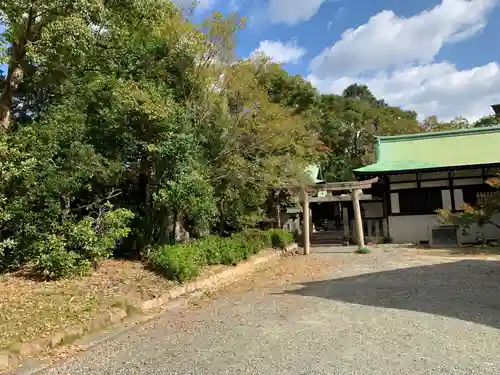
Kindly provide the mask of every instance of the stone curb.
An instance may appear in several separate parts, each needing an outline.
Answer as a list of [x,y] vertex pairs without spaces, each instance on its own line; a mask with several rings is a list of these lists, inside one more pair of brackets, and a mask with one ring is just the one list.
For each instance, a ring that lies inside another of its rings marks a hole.
[[[20,364],[22,360],[72,342],[86,334],[100,330],[112,325],[115,325],[120,323],[129,316],[129,312],[125,309],[121,308],[115,308],[105,313],[97,316],[84,326],[70,328],[57,333],[50,337],[38,339],[28,343],[21,343],[13,345],[7,350],[0,351],[0,372]],[[240,277],[251,272],[259,265],[279,258],[285,253],[292,252],[299,248],[295,243],[288,246],[283,250],[275,250],[262,255],[257,255],[245,262],[241,263],[233,268],[225,270],[202,280],[196,280],[176,287],[159,297],[142,302],[139,308],[141,312],[146,312],[153,309],[161,307],[173,300],[201,290],[216,289],[229,282],[234,281]]]

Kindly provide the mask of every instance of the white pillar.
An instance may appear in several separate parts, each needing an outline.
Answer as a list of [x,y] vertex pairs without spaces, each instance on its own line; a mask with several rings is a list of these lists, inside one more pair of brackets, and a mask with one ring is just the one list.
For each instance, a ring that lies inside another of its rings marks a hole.
[[355,189],[352,193],[352,200],[354,209],[356,229],[358,240],[358,245],[361,249],[365,246],[364,241],[364,237],[362,220],[361,213],[359,198],[359,196],[361,192],[359,189]]
[[303,224],[304,228],[303,229],[304,251],[304,255],[309,255],[310,253],[310,217],[309,196],[307,190],[303,190]]

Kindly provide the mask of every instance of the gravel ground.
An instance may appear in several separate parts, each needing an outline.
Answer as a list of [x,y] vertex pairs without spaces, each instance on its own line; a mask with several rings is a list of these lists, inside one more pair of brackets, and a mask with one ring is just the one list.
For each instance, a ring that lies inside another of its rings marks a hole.
[[44,375],[143,374],[243,374],[288,375],[309,374],[378,374],[382,375],[403,374],[500,374],[500,262],[493,260],[429,257],[410,254],[401,249],[378,250],[366,256],[322,248],[310,257],[290,257],[212,296],[191,304],[191,308],[178,312],[168,312],[156,319],[90,349],[39,373]]

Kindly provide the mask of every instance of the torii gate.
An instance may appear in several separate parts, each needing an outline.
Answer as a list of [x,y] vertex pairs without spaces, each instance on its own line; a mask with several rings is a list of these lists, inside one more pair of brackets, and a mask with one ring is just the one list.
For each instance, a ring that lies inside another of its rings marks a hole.
[[[374,183],[378,182],[378,178],[374,178],[369,180],[320,184],[312,184],[288,186],[284,188],[296,191],[301,193],[301,201],[303,208],[303,225],[304,247],[304,255],[310,254],[310,202],[333,202],[352,201],[355,215],[356,231],[358,239],[358,245],[360,248],[365,246],[363,228],[360,205],[360,199],[371,199],[371,195],[365,195],[361,192],[365,189],[370,189]],[[346,190],[350,194],[338,195],[332,192],[341,192]],[[317,192],[326,192],[327,196],[317,196]]]

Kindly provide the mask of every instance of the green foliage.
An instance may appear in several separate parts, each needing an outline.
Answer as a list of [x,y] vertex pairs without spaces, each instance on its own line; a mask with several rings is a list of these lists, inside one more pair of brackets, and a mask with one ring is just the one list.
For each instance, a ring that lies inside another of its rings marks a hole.
[[255,229],[251,229],[239,234],[244,240],[247,240],[247,246],[251,248],[252,253],[256,254],[263,249],[269,248],[273,248],[272,236],[274,230],[270,230],[264,231]]
[[482,199],[481,198],[476,206],[472,206],[468,204],[464,204],[459,212],[452,212],[448,210],[438,210],[438,216],[442,224],[449,224],[461,226],[464,230],[468,230],[472,224],[476,224],[480,227],[484,227],[486,225],[492,225],[500,229],[500,224],[493,219],[500,211],[500,178],[492,178],[486,182],[495,190],[491,192]]
[[170,280],[175,280],[181,282],[194,278],[199,274],[200,269],[200,265],[197,259],[197,251],[196,244],[189,245],[166,245],[154,250],[148,260],[149,265],[154,269]]
[[355,252],[357,254],[368,254],[372,251],[369,248],[365,247],[360,247],[362,248],[358,248]]
[[212,236],[186,244],[168,245],[158,247],[148,256],[147,261],[150,266],[169,279],[182,282],[190,279],[198,275],[201,267],[205,265],[235,265],[264,249],[272,247],[274,242],[276,248],[282,248],[293,241],[293,237],[291,233],[281,230],[259,231],[261,230],[250,230],[227,237],[222,237]]
[[47,243],[39,242],[41,253],[36,259],[34,266],[34,270],[40,275],[48,279],[58,279],[73,276],[82,276],[91,272],[92,268],[90,261],[84,259],[78,254],[74,252],[68,252],[65,248],[65,244],[62,239],[56,237],[47,240]]
[[[9,69],[0,80],[0,271],[32,265],[43,277],[55,278],[86,272],[112,254],[138,256],[145,248],[168,249],[187,236],[201,238],[199,249],[182,254],[183,245],[158,260],[158,264],[172,264],[172,277],[190,278],[199,264],[233,264],[268,246],[285,247],[291,240],[290,234],[248,232],[269,215],[269,192],[284,185],[306,182],[305,166],[321,161],[329,181],[352,178],[351,169],[373,160],[373,137],[422,130],[413,112],[394,107],[375,97],[365,85],[348,86],[343,95],[320,95],[305,78],[291,75],[264,57],[239,60],[235,57],[235,35],[245,24],[236,14],[225,16],[216,12],[200,25],[194,25],[168,0],[103,1],[99,0],[7,0],[0,2],[4,47],[0,57]],[[223,234],[245,232],[225,239],[206,237],[214,233]],[[330,150],[321,156],[317,151],[323,142]]]
[[492,116],[486,116],[481,118],[475,122],[474,121],[473,127],[480,127],[499,126],[500,124],[500,116],[494,115],[490,115]]
[[272,247],[276,248],[285,249],[286,247],[294,242],[294,237],[293,233],[288,231],[276,229],[274,229],[269,231],[271,235],[271,239]]
[[321,95],[319,102],[320,113],[316,122],[319,128],[322,142],[328,148],[323,161],[324,178],[329,181],[353,180],[352,169],[375,162],[374,148],[375,136],[383,136],[419,132],[424,131],[417,120],[417,114],[412,111],[406,111],[399,108],[390,106],[382,100],[377,100],[366,86],[354,84],[346,88],[342,96],[336,95]]
[[[82,142],[82,117],[75,113],[64,114],[66,107],[61,105],[53,108],[37,126],[26,125],[23,129],[1,137],[0,146],[3,161],[0,165],[0,195],[4,199],[3,212],[0,221],[0,237],[2,252],[0,260],[0,269],[12,269],[31,263],[43,277],[55,278],[78,274],[97,264],[112,254],[117,242],[129,234],[129,222],[133,215],[128,209],[115,209],[107,201],[118,193],[104,185],[98,186],[109,180],[113,172],[113,166],[107,162],[90,146]],[[64,123],[65,131],[60,128]]]
[[477,125],[471,123],[466,119],[462,117],[457,117],[449,121],[439,121],[436,116],[428,116],[423,122],[422,127],[427,131],[433,132],[440,131],[451,131],[456,130],[467,129]]
[[38,274],[50,279],[56,279],[71,276],[86,274],[98,265],[101,260],[111,257],[117,241],[127,236],[129,232],[128,223],[133,216],[131,212],[123,209],[113,210],[111,206],[105,206],[108,211],[96,217],[89,216],[77,222],[68,221],[60,227],[55,229],[53,233],[37,237],[31,244],[34,269]]

